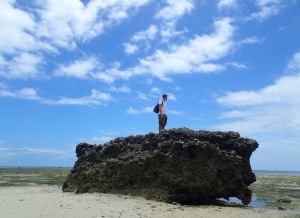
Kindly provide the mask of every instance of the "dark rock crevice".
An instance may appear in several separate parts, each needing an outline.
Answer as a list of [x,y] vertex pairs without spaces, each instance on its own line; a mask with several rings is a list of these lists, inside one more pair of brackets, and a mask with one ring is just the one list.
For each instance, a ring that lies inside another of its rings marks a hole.
[[83,142],[77,146],[76,151],[78,159],[63,186],[63,191],[80,193],[93,192],[102,192],[128,194],[142,196],[146,198],[170,203],[175,202],[183,204],[207,204],[219,198],[237,197],[246,205],[250,203],[252,193],[248,186],[256,180],[251,168],[250,161],[251,154],[259,146],[256,141],[243,138],[236,132],[222,132],[194,131],[185,128],[181,129],[172,129],[158,134],[150,133],[145,135],[131,136],[124,138],[117,138],[103,145],[91,145]]

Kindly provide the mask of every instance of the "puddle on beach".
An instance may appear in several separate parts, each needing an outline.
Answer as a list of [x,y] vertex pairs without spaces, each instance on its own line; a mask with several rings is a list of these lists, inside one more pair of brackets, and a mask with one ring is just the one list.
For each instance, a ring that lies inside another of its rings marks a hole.
[[[270,208],[275,208],[282,207],[288,210],[292,210],[297,211],[300,215],[300,175],[272,175],[256,174],[257,181],[250,186],[252,190],[254,195],[260,200],[266,202],[266,206]],[[284,203],[278,202],[278,199],[282,199],[284,198],[289,198],[291,201],[291,203]]]
[[57,185],[61,186],[63,183],[68,174],[70,173],[71,169],[67,168],[0,168],[0,187],[3,186],[10,186],[33,185],[38,185],[42,184],[49,185]]

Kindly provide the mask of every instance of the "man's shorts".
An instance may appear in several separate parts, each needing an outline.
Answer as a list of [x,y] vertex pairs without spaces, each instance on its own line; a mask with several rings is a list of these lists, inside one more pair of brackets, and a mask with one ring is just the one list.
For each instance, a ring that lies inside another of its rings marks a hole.
[[158,117],[159,121],[159,125],[164,127],[167,123],[167,115],[163,115],[162,117],[159,113]]

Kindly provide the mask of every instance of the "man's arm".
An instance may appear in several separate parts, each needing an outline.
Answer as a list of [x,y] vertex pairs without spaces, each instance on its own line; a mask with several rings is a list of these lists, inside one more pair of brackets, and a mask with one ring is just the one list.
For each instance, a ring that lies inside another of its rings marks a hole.
[[159,104],[159,112],[162,116],[163,113],[162,112],[162,104]]

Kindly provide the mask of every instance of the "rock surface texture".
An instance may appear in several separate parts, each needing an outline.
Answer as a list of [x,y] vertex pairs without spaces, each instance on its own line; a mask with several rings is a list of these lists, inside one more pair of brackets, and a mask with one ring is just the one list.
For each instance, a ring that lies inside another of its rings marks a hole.
[[170,203],[175,202],[182,204],[208,204],[219,198],[237,197],[245,205],[250,204],[252,192],[247,186],[256,181],[255,174],[251,171],[250,160],[251,153],[258,147],[258,143],[254,140],[243,138],[237,132],[223,132],[193,131],[185,128],[168,130],[158,134],[150,133],[145,135],[131,136],[124,138],[117,138],[102,145],[91,145],[83,142],[77,146],[76,151],[78,159],[69,175],[66,179],[62,188],[63,192],[90,193],[95,192],[128,194],[142,196],[146,198]]

